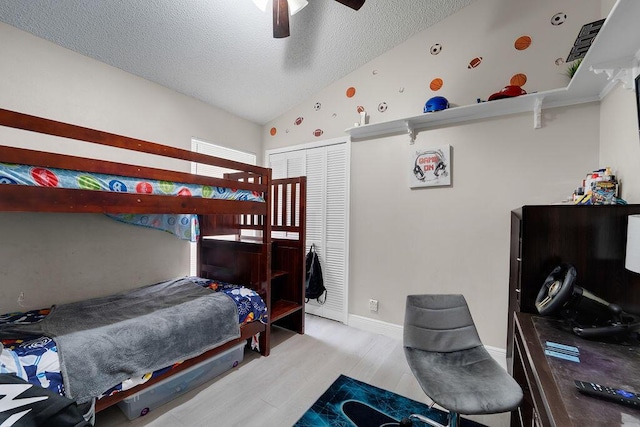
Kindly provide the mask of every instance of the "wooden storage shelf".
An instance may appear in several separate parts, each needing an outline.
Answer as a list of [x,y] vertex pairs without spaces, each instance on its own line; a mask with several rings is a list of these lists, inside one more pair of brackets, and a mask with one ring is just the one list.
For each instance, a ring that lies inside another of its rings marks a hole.
[[271,277],[272,280],[277,278],[282,277],[288,274],[288,271],[276,270],[272,270]]
[[303,308],[303,305],[295,302],[284,300],[276,300],[272,302],[271,313],[271,317],[270,321],[274,322],[287,316]]

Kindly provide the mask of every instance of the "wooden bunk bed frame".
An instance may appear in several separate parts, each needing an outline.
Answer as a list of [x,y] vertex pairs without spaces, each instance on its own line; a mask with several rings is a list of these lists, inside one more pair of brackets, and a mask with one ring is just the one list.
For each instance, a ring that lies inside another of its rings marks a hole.
[[[155,168],[11,147],[0,144],[0,162],[109,174],[247,190],[261,194],[266,202],[238,201],[191,197],[124,193],[16,185],[0,185],[0,211],[16,212],[101,213],[182,213],[199,215],[202,235],[199,245],[199,273],[204,277],[236,283],[251,287],[261,295],[267,304],[269,321],[267,325],[257,321],[241,326],[241,337],[184,362],[169,372],[131,389],[96,401],[96,413],[164,379],[228,349],[260,332],[260,353],[266,356],[270,353],[270,324],[282,325],[300,333],[304,333],[304,260],[305,248],[306,182],[305,178],[272,181],[270,169],[214,157],[182,149],[38,117],[0,108],[0,125],[38,133],[190,162],[195,162],[238,171],[223,178],[216,178]],[[237,237],[231,240],[218,240],[213,237],[231,233]],[[242,236],[242,230],[253,229],[256,234],[250,239]],[[272,231],[287,232],[287,238],[272,238]],[[285,278],[277,290],[271,286]]]
[[[272,180],[270,199],[274,202],[270,213],[271,219],[271,239],[267,242],[245,235],[242,231],[251,230],[261,233],[264,228],[262,221],[268,221],[266,217],[253,214],[223,215],[202,215],[200,222],[202,237],[199,242],[198,257],[198,276],[241,284],[245,283],[260,284],[254,287],[266,302],[269,310],[269,324],[261,338],[260,346],[266,348],[265,356],[269,354],[271,325],[280,326],[304,334],[305,285],[306,183],[306,176]],[[224,175],[233,180],[243,182],[252,179],[245,172]],[[217,239],[216,234],[227,234],[234,237],[230,240]]]

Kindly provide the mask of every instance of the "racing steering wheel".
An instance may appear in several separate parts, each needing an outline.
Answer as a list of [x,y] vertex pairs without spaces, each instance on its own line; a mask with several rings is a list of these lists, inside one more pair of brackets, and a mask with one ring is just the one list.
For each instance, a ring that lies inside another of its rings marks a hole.
[[551,315],[557,312],[562,308],[572,295],[575,281],[577,275],[575,267],[569,264],[562,264],[553,269],[544,282],[536,298],[535,306],[541,315]]

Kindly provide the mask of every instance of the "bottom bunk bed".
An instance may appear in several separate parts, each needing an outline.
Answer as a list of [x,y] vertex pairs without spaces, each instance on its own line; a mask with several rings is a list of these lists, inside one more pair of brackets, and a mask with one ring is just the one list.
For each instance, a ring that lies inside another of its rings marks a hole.
[[86,418],[168,378],[197,365],[232,348],[237,348],[250,339],[254,348],[258,341],[257,336],[265,331],[268,321],[266,304],[253,289],[198,277],[186,277],[139,288],[119,294],[27,312],[0,315],[0,336],[3,346],[0,355],[0,373],[10,373],[30,383],[75,400],[86,409]]

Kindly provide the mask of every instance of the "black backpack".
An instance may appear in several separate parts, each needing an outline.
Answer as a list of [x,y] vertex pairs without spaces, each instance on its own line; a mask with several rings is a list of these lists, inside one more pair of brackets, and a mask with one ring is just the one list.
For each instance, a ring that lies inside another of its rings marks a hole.
[[315,245],[312,244],[309,251],[306,256],[306,273],[305,296],[307,302],[312,299],[316,299],[319,304],[324,304],[326,301],[327,292],[323,282],[322,272],[319,259],[315,250]]

